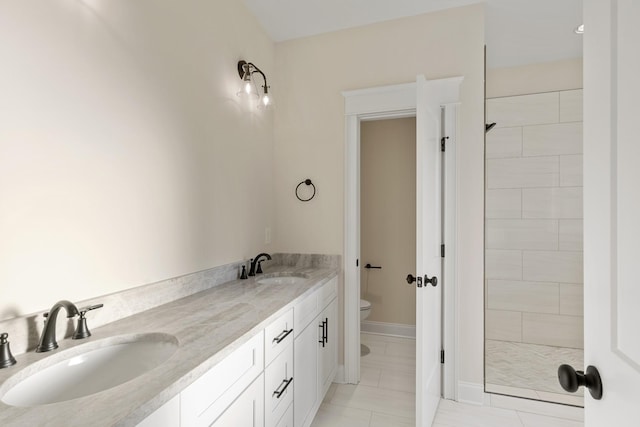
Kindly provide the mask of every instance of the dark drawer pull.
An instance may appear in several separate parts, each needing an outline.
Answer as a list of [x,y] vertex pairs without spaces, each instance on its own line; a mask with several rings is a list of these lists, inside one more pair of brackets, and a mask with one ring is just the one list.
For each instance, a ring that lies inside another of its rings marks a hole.
[[[286,390],[293,380],[293,377],[291,377],[291,378],[287,380],[286,379],[281,383],[282,390],[277,390],[273,392],[273,396],[275,396],[279,399]],[[284,387],[282,387],[283,386],[284,384]]]
[[318,326],[323,329],[322,330],[322,338],[317,342],[321,343],[323,348],[324,348],[326,343],[328,343],[328,318],[324,318],[326,319]]
[[288,329],[290,330],[285,330],[279,335],[273,339],[273,342],[275,342],[278,344],[282,341],[290,334],[293,332],[293,329]]

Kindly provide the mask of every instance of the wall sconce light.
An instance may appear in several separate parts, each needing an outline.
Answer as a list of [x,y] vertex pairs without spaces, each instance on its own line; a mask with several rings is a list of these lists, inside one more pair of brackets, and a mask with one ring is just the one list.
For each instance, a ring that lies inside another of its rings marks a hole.
[[[256,66],[252,63],[240,60],[237,66],[238,72],[242,82],[240,89],[237,93],[238,96],[245,97],[252,97],[259,98],[258,108],[265,108],[273,104],[273,101],[269,91],[270,86],[268,85],[266,75]],[[264,84],[260,86],[262,90],[260,95],[254,76],[257,73],[262,76],[263,82]]]

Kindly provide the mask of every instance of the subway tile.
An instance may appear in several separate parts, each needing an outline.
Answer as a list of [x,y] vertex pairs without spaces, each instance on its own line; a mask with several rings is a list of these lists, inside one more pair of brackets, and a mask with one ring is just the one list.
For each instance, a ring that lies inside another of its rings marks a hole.
[[577,90],[563,91],[560,92],[560,122],[581,122],[583,119],[583,92],[582,88]]
[[527,126],[523,128],[523,144],[522,153],[523,157],[580,154],[582,153],[582,122],[564,123],[547,125]]
[[488,279],[522,279],[522,251],[518,250],[509,250],[487,249],[485,252],[485,277]]
[[522,313],[514,311],[494,310],[489,309],[485,311],[485,338],[492,340],[521,342],[522,338]]
[[523,342],[561,347],[580,348],[584,348],[583,339],[583,318],[580,316],[571,316],[547,314],[529,313],[523,313]]
[[558,123],[559,119],[559,92],[546,93],[488,99],[487,102],[487,119],[489,123],[496,122],[498,127],[508,127],[539,124]]
[[558,247],[558,220],[548,220],[526,219],[519,220],[511,219],[488,219],[486,230],[486,243],[487,249],[507,249],[556,250]]
[[522,218],[522,190],[518,189],[500,189],[496,190],[486,190],[486,218]]
[[577,219],[563,219],[559,221],[559,249],[562,251],[583,251],[583,220]]
[[583,217],[583,191],[582,187],[568,187],[564,188],[558,187],[557,188],[527,189],[522,190],[522,218],[551,219],[579,219]]
[[504,128],[500,128],[496,127],[486,134],[486,158],[503,158],[520,157],[522,153],[522,127]]
[[560,186],[573,186],[577,187],[583,185],[583,155],[565,155],[560,157]]
[[568,284],[562,283],[560,286],[560,314],[578,316],[582,316],[584,311],[584,303],[583,284]]
[[563,251],[525,251],[523,254],[523,280],[569,283],[583,283],[583,252]]
[[521,281],[495,280],[488,280],[488,308],[494,310],[520,311],[524,312],[543,313],[559,313],[559,285],[554,283],[527,282]]
[[487,185],[488,189],[513,188],[548,187],[555,187],[559,185],[559,159],[556,155],[551,157],[536,157],[504,159],[491,159],[487,161]]

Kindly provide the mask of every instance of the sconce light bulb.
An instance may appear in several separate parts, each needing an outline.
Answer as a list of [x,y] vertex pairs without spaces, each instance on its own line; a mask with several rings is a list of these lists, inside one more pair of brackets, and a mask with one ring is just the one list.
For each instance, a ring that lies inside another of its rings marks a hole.
[[248,81],[246,81],[244,85],[244,91],[247,95],[251,94],[252,90],[252,85],[250,80]]
[[270,98],[268,94],[265,94],[262,98],[262,102],[265,107],[269,105],[270,103]]

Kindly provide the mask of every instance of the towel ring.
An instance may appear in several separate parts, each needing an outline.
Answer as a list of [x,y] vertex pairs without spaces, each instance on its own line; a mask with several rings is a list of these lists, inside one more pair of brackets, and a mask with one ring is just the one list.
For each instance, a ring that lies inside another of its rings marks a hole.
[[[315,186],[310,179],[306,179],[298,184],[295,191],[296,196],[299,200],[303,202],[307,202],[314,198],[314,197],[316,193],[316,188]],[[313,193],[310,198],[305,199],[301,198],[299,194],[298,195],[299,189],[302,184],[306,184],[308,187],[309,185],[313,187]]]

